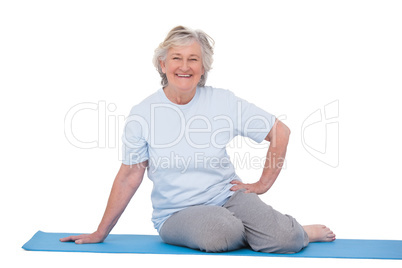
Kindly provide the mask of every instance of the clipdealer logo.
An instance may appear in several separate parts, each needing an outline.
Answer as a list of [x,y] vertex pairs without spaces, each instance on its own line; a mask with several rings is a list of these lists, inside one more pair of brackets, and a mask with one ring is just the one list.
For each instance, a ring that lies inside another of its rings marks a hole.
[[301,142],[306,151],[315,158],[325,164],[334,168],[339,167],[339,100],[335,100],[316,110],[307,117],[302,124],[301,131]]
[[[124,125],[131,120],[138,122],[145,126],[146,122],[138,115],[130,118],[123,115],[119,115],[115,113],[117,106],[113,103],[106,104],[106,101],[98,101],[98,103],[88,102],[79,103],[71,107],[66,114],[64,122],[64,131],[67,141],[75,147],[84,149],[101,148],[119,148],[119,161],[121,156],[121,132]],[[339,100],[335,100],[314,111],[302,122],[301,131],[301,142],[305,150],[316,159],[325,164],[335,168],[339,166]],[[86,138],[82,139],[77,135],[73,129],[73,123],[79,113],[86,113],[96,117],[97,123],[97,136],[90,139]],[[181,131],[179,137],[183,136],[188,139],[190,134],[195,131],[206,131],[211,129],[191,129],[188,123]],[[255,148],[268,148],[263,144],[257,144],[251,141],[246,140],[247,144]],[[233,127],[233,122],[224,116],[219,116],[214,120],[227,120]],[[152,137],[151,141],[155,143],[154,145],[165,147],[168,144],[156,144]],[[198,147],[202,147],[206,144],[189,144]],[[193,118],[202,121],[206,121],[205,117]],[[211,144],[219,147],[222,144],[215,144],[212,140]],[[213,138],[220,133],[212,133]],[[249,124],[251,121],[246,123],[246,130]],[[143,127],[144,132],[149,128]],[[231,132],[227,128],[225,131]],[[164,107],[159,105],[157,108]],[[257,119],[261,120],[261,118],[253,118]]]

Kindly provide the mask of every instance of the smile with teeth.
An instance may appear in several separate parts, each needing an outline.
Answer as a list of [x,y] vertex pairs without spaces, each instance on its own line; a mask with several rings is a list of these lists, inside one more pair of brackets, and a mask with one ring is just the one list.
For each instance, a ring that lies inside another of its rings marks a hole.
[[187,75],[181,74],[177,74],[178,77],[185,78],[190,78],[191,76],[192,75],[186,74]]

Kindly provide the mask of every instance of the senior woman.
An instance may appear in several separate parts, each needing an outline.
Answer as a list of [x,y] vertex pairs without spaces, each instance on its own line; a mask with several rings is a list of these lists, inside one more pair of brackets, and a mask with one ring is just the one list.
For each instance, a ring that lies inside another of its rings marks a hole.
[[[132,108],[126,124],[123,136],[123,159],[121,167],[115,179],[104,215],[95,233],[62,238],[61,241],[74,241],[79,244],[103,242],[113,228],[142,181],[146,168],[148,177],[153,181],[153,188],[151,197],[154,210],[152,218],[153,223],[163,241],[170,244],[192,248],[208,252],[220,252],[234,250],[247,246],[256,251],[282,253],[295,253],[307,246],[309,242],[329,242],[335,240],[335,234],[324,225],[314,225],[302,226],[291,216],[282,214],[263,202],[258,196],[268,191],[275,181],[280,172],[285,156],[290,133],[288,127],[269,113],[244,100],[237,97],[230,91],[205,86],[208,72],[211,68],[213,51],[213,40],[202,31],[179,26],[171,30],[165,39],[155,51],[154,63],[162,78],[162,88]],[[270,143],[265,164],[260,178],[256,183],[246,184],[238,177],[226,151],[226,145],[237,135],[245,136],[259,143],[265,139]]]

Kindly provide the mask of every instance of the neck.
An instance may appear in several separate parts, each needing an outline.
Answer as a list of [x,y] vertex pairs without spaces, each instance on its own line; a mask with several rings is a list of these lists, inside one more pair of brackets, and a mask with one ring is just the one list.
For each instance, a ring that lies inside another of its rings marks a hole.
[[176,90],[172,89],[168,86],[167,86],[162,90],[164,90],[166,97],[172,102],[176,104],[183,105],[189,103],[195,95],[196,91],[196,88],[195,88],[189,92],[183,93],[179,92]]

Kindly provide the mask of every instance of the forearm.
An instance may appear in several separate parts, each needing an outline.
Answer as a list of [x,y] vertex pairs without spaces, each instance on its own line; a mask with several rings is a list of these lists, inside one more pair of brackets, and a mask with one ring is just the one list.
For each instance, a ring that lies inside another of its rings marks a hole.
[[113,228],[124,211],[134,193],[136,189],[127,189],[124,185],[124,183],[115,181],[113,185],[105,211],[101,222],[98,227],[97,231],[105,237],[108,235]]
[[262,174],[260,179],[261,183],[265,185],[269,189],[273,185],[281,171],[285,161],[287,146],[287,141],[284,140],[276,144],[271,143],[268,150]]
[[115,179],[104,215],[98,229],[94,233],[68,236],[60,239],[61,242],[73,241],[77,244],[98,243],[103,242],[117,222],[130,200],[140,185],[142,181],[146,166],[147,166],[147,162],[143,162],[132,166],[122,165]]
[[266,159],[260,181],[268,190],[272,186],[280,173],[285,162],[286,153],[289,140],[290,131],[288,127],[278,120],[275,124],[273,129],[267,137],[266,140],[270,141],[270,145],[266,157]]
[[[105,239],[115,225],[127,206],[133,196],[139,187],[141,183],[143,176],[143,171],[136,172],[134,175],[133,174],[127,175],[127,167],[122,167],[117,175],[112,187],[112,188],[105,211],[102,219],[98,227],[97,232]],[[134,176],[134,179],[129,177],[130,176]]]

